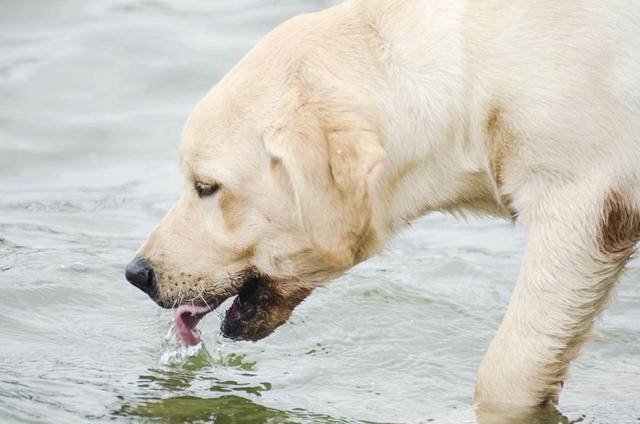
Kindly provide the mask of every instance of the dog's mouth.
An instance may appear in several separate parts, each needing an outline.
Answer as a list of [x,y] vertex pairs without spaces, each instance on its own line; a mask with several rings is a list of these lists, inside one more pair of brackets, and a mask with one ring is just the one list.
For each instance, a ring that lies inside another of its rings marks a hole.
[[[243,337],[241,329],[257,316],[258,305],[266,290],[263,277],[257,276],[249,276],[240,288],[231,306],[227,311],[224,319],[221,325],[221,329],[224,336],[234,339],[246,338],[256,340],[250,337]],[[209,313],[216,309],[222,302],[233,295],[231,294],[215,300],[206,304],[184,304],[174,309],[174,318],[176,334],[179,340],[187,346],[195,346],[201,341],[196,327],[200,320]]]
[[175,309],[174,314],[174,318],[176,334],[179,340],[184,344],[188,346],[194,346],[198,344],[200,340],[196,327],[200,320],[208,313],[215,309],[213,306],[205,305],[188,305],[184,304]]

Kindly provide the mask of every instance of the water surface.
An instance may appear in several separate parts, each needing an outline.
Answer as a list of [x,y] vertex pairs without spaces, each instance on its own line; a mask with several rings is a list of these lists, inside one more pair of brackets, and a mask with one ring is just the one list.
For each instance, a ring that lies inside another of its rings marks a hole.
[[[292,15],[331,4],[322,0],[157,1],[3,0],[0,15],[0,328],[0,423],[83,423],[91,421],[140,422],[364,422],[407,422],[426,419],[460,423],[470,417],[475,371],[502,317],[518,270],[524,238],[522,229],[495,220],[462,220],[436,215],[418,221],[393,242],[386,251],[310,297],[295,312],[290,322],[259,343],[224,341],[218,337],[219,316],[213,314],[202,321],[204,347],[185,359],[172,340],[164,340],[172,317],[123,280],[123,267],[179,194],[181,183],[177,160],[177,146],[181,128],[191,107],[266,31]],[[600,338],[589,345],[574,367],[559,405],[566,418],[546,413],[529,422],[633,423],[640,417],[640,267],[636,261],[625,276],[616,301],[599,326]]]

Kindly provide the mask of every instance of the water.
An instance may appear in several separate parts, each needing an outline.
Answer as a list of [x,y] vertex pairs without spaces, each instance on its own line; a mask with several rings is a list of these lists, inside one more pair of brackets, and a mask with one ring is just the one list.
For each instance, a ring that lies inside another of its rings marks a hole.
[[[201,324],[204,346],[183,352],[168,336],[171,316],[122,279],[125,264],[178,195],[181,185],[177,162],[177,144],[182,125],[191,107],[260,36],[290,15],[327,6],[329,1],[242,0],[230,1],[70,1],[4,0],[0,13],[0,341],[0,422],[86,423],[90,421],[143,422],[213,421],[220,422],[407,422],[430,418],[448,422],[470,422],[475,370],[504,312],[517,273],[524,239],[522,229],[494,220],[464,222],[438,214],[419,221],[394,241],[385,252],[309,298],[295,312],[290,322],[259,343],[229,342],[218,337],[219,316],[209,315]],[[542,413],[536,422],[631,423],[640,419],[640,265],[635,261],[620,287],[617,301],[599,326],[601,338],[590,344],[575,365],[559,404],[566,418]]]

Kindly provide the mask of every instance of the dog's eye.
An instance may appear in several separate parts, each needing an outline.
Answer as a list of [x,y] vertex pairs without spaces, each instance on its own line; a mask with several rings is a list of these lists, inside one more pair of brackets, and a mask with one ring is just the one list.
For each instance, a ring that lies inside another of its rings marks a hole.
[[197,181],[194,183],[194,187],[200,198],[208,197],[213,195],[220,189],[220,185],[216,183],[217,184],[205,184]]

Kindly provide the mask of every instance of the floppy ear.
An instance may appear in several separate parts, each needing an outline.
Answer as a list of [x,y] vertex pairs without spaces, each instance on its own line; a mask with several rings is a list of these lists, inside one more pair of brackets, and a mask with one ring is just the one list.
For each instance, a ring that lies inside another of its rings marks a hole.
[[356,263],[358,249],[369,232],[372,213],[371,192],[374,178],[386,155],[374,131],[358,129],[338,129],[326,130],[317,125],[307,125],[302,129],[278,129],[266,138],[266,148],[273,159],[281,161],[292,182],[299,218],[314,247],[329,266],[337,270],[343,270]]

